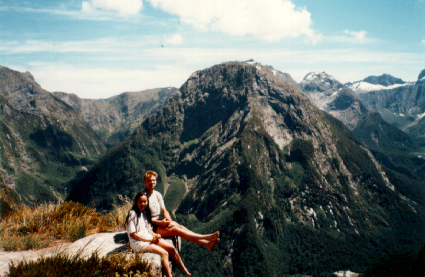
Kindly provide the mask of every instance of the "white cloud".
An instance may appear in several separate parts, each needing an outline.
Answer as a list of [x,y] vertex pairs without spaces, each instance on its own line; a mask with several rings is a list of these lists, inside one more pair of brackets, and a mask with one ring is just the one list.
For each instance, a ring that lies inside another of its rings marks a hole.
[[189,24],[202,31],[210,31],[222,32],[236,36],[252,35],[262,40],[270,42],[279,40],[288,37],[297,37],[304,35],[309,42],[316,43],[322,36],[311,28],[312,22],[309,12],[304,8],[297,8],[290,0],[247,0],[243,1],[237,0],[217,0],[213,1],[203,0],[188,0],[184,1],[166,0],[148,0],[154,7],[159,8],[168,13],[178,15],[183,23]]
[[112,68],[81,66],[76,66],[68,64],[41,64],[33,63],[31,72],[39,84],[48,91],[62,91],[68,93],[73,93],[82,98],[89,99],[103,99],[129,91],[138,91],[152,88],[173,86],[180,87],[191,73],[188,69],[181,66],[177,69],[172,66],[155,66],[152,70]]
[[180,34],[174,34],[166,38],[165,41],[166,44],[175,45],[179,45],[183,44],[184,39],[182,35]]
[[91,12],[97,9],[112,11],[117,11],[120,15],[124,16],[129,15],[134,15],[139,13],[143,6],[142,0],[90,0],[88,1],[83,1],[81,10],[84,12]]
[[[83,41],[55,41],[33,40],[28,40],[23,42],[13,41],[1,41],[0,48],[0,53],[8,54],[47,52],[66,53],[106,53],[121,52],[125,49],[134,48],[145,46],[160,45],[160,37],[150,36],[144,36],[137,39],[118,40],[113,38],[103,38],[95,40]],[[169,41],[174,41],[174,43],[178,43],[178,37],[171,36]]]
[[421,43],[425,44],[425,40],[424,38],[421,42]]
[[405,80],[416,78],[417,74],[423,66],[422,62],[425,58],[425,54],[418,54],[364,51],[353,48],[309,51],[294,51],[283,49],[245,49],[235,48],[217,49],[157,47],[148,49],[130,49],[107,55],[109,59],[118,61],[123,64],[119,66],[96,65],[97,60],[105,62],[105,56],[95,56],[78,64],[65,63],[51,64],[33,62],[27,66],[17,67],[31,72],[39,84],[48,91],[62,91],[76,94],[82,98],[107,98],[126,91],[138,91],[151,88],[172,86],[180,87],[194,71],[201,70],[223,62],[236,60],[243,61],[251,58],[265,65],[271,65],[277,69],[290,74],[296,81],[300,81],[310,71],[325,71],[341,82],[354,81],[360,80],[369,75],[377,75],[386,72]]
[[347,34],[354,37],[357,41],[362,42],[364,42],[367,32],[363,30],[361,31],[356,32],[354,31],[349,31],[348,29],[344,31],[344,34]]

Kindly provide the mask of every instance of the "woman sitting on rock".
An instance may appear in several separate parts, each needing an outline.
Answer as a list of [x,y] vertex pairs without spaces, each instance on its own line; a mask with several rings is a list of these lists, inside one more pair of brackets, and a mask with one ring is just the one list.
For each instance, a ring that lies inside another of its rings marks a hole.
[[157,234],[152,231],[152,226],[151,213],[149,207],[149,199],[146,192],[140,192],[135,197],[133,206],[130,210],[126,219],[126,226],[131,248],[136,252],[149,252],[161,255],[166,277],[172,277],[169,261],[169,254],[176,261],[178,266],[181,271],[188,275],[191,275],[183,264],[180,256],[174,246],[161,238],[161,235]]
[[219,233],[218,231],[214,233],[206,235],[197,234],[191,231],[184,226],[179,224],[171,219],[171,217],[165,206],[163,198],[159,192],[154,190],[155,186],[156,188],[158,174],[153,171],[147,171],[144,176],[145,190],[149,199],[149,206],[151,213],[151,218],[155,232],[164,237],[173,236],[178,236],[190,241],[196,243],[205,247],[212,251],[219,242]]

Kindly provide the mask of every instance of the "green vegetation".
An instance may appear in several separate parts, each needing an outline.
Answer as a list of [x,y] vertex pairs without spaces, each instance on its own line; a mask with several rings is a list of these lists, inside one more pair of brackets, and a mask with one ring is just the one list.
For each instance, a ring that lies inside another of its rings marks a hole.
[[366,117],[359,122],[358,127],[352,131],[353,133],[360,142],[366,146],[371,149],[383,150],[400,151],[416,151],[419,147],[408,135],[399,129],[383,120],[378,113],[374,112],[370,112]]
[[178,206],[184,197],[186,193],[186,189],[184,181],[180,179],[178,179],[171,183],[164,197],[164,200],[167,210],[172,211],[174,211]]
[[365,273],[364,277],[388,277],[386,276],[399,277],[425,276],[425,245],[420,251],[416,251],[412,249],[407,248],[400,251],[391,252],[380,257]]

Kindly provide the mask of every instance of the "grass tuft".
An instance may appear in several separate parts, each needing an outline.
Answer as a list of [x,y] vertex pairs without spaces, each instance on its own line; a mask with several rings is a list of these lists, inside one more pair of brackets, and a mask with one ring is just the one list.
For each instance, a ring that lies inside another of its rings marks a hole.
[[122,203],[121,205],[115,205],[113,206],[113,210],[106,215],[109,224],[113,226],[118,226],[125,229],[125,221],[129,211],[133,205],[133,201],[129,198],[127,196],[123,197],[122,195],[118,195],[119,198]]
[[126,273],[132,273],[128,276],[149,276],[150,266],[147,262],[141,260],[140,255],[133,255],[129,256],[123,255],[112,255],[100,258],[95,251],[89,258],[85,259],[81,258],[79,253],[72,255],[65,252],[58,252],[50,257],[42,257],[35,261],[29,261],[25,260],[15,263],[10,263],[10,273],[6,276],[13,277],[31,277],[40,276],[53,277],[62,276],[75,277],[83,276],[87,277],[102,276],[120,276],[129,275]]
[[128,205],[131,205],[131,201],[124,199],[122,206],[117,206],[114,210],[107,214],[102,214],[90,208],[78,203],[72,202],[56,203],[58,204],[48,203],[30,207],[22,205],[6,217],[3,217],[0,222],[0,244],[6,251],[11,251],[46,248],[56,240],[68,241],[72,242],[89,235],[110,230],[114,226],[124,224],[125,217],[129,210]]

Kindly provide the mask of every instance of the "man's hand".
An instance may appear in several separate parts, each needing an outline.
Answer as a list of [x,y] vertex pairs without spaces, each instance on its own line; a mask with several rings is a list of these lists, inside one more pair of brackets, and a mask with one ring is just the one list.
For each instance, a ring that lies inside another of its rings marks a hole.
[[169,228],[167,227],[171,222],[169,219],[165,218],[164,218],[161,222],[161,226]]
[[178,223],[174,221],[171,221],[168,225],[166,229],[169,230],[174,227],[179,225],[178,224]]

